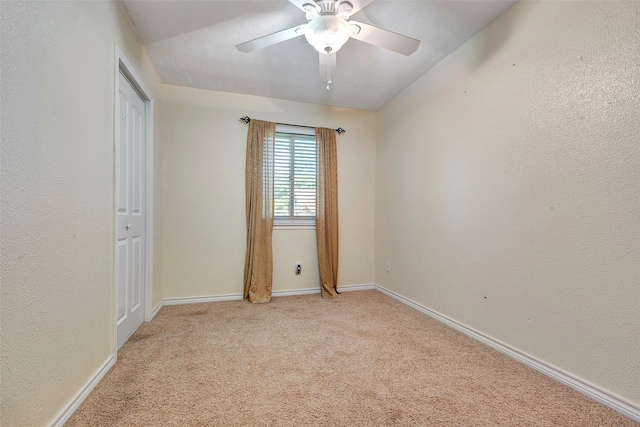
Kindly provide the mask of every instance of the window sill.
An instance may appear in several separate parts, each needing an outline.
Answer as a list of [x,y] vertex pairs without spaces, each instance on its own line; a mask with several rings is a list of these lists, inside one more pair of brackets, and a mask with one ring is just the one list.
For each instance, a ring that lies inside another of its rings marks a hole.
[[307,218],[278,218],[274,218],[273,229],[278,230],[315,230],[316,228],[315,217]]

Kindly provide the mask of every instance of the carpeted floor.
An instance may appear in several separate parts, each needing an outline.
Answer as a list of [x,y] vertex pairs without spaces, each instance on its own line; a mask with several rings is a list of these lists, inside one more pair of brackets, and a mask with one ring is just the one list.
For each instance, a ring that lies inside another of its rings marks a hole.
[[164,307],[152,322],[143,325],[119,351],[117,363],[69,421],[67,426],[503,426],[636,426],[640,424],[376,291],[347,292],[332,300],[324,300],[318,295],[275,298],[270,304],[254,305],[240,301]]

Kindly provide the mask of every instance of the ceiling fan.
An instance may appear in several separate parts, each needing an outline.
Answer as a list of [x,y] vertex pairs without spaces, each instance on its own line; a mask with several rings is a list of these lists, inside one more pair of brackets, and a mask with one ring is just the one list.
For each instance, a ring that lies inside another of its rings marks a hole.
[[347,20],[356,12],[365,6],[370,2],[363,0],[288,0],[304,12],[308,23],[293,27],[240,44],[235,47],[240,51],[247,53],[297,37],[304,35],[307,41],[319,52],[320,78],[327,81],[327,91],[329,90],[335,73],[336,59],[336,52],[351,38],[377,46],[408,56],[415,52],[421,41],[412,38],[360,22]]

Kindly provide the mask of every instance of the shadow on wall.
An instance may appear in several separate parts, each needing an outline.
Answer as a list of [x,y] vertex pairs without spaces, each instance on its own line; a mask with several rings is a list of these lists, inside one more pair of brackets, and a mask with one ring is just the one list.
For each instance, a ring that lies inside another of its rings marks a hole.
[[[482,68],[489,72],[492,68],[491,63],[496,61],[511,38],[516,28],[521,31],[527,9],[522,7],[512,11],[514,3],[502,13],[509,13],[512,18],[499,25],[490,25],[482,29],[468,41],[453,51],[461,50],[463,54],[456,55],[454,60],[447,56],[390,102],[400,106],[404,112],[402,120],[409,122],[416,126],[424,122],[425,109],[430,109],[436,103],[439,96],[454,86],[461,88],[468,79],[468,76],[482,74]],[[452,27],[460,26],[465,24],[464,20],[458,19],[455,10],[448,16],[444,17]],[[426,95],[432,100],[427,103],[423,102]],[[412,96],[411,93],[422,93],[422,96]]]
[[[466,63],[466,71],[473,72],[479,69],[484,65],[490,62],[502,49],[509,39],[512,32],[515,27],[520,27],[520,22],[524,21],[520,17],[527,12],[523,8],[519,8],[510,12],[511,19],[507,20],[500,25],[489,26],[471,39],[471,54],[467,56],[469,62]],[[511,8],[503,12],[508,13]]]

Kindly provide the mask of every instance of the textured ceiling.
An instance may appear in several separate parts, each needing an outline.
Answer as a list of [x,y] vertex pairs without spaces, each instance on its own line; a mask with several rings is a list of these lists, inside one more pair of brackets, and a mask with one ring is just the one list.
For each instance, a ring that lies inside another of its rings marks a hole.
[[153,1],[123,0],[122,4],[137,33],[145,45],[163,81],[169,84],[336,106],[376,110],[513,5],[515,1],[478,0],[470,1],[374,1],[351,17],[356,20],[419,39],[421,43],[417,51],[408,57],[351,38],[337,54],[336,72],[330,93],[325,90],[326,83],[319,78],[318,53],[308,44],[303,36],[250,53],[238,52],[235,45],[284,29],[307,22],[304,13],[286,0],[240,1]]

